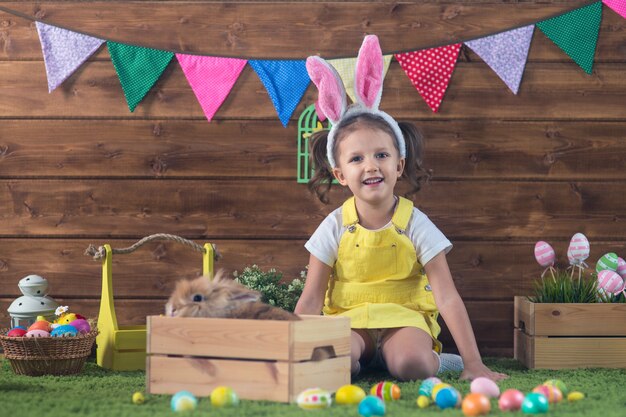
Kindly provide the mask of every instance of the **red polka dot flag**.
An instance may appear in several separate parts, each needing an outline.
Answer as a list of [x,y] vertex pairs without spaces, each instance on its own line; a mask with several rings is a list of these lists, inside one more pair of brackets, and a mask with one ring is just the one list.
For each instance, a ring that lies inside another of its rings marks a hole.
[[433,112],[437,112],[442,101],[446,90],[455,67],[461,45],[460,43],[435,48],[396,54],[395,57],[419,93],[426,102]]

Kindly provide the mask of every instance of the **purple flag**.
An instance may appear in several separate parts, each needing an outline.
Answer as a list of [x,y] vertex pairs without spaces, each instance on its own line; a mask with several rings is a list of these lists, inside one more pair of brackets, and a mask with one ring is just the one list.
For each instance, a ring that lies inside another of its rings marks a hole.
[[469,47],[487,63],[506,84],[514,94],[517,94],[526,63],[534,29],[534,25],[527,26],[490,36],[470,41],[464,43]]
[[39,22],[35,22],[41,43],[47,76],[49,93],[51,92],[61,84],[101,46],[106,41]]

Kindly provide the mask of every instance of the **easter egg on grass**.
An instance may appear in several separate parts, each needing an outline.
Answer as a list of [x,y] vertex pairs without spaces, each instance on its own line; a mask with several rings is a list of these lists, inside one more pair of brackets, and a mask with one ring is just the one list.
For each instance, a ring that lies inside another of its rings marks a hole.
[[576,391],[571,391],[567,396],[568,401],[573,402],[578,401],[584,399],[585,395],[583,393]]
[[399,386],[393,383],[388,381],[383,381],[385,382],[380,382],[372,387],[370,393],[380,398],[385,401],[395,400],[399,399],[401,395],[401,391]]
[[331,394],[327,391],[320,388],[311,388],[303,391],[297,396],[296,402],[299,407],[303,409],[319,409],[326,408],[330,407],[332,403]]
[[589,242],[585,235],[581,233],[577,233],[571,238],[567,253],[568,260],[571,265],[580,265],[583,261],[589,257],[590,249]]
[[50,337],[50,333],[44,330],[29,330],[25,335],[25,337],[31,337],[35,338],[46,337]]
[[361,388],[355,385],[344,385],[337,390],[335,394],[335,401],[337,404],[348,405],[356,405],[366,397],[365,391]]
[[423,380],[419,387],[418,394],[424,396],[431,397],[433,388],[436,384],[438,384],[442,382],[439,378],[434,377],[430,377]]
[[421,395],[419,395],[416,401],[417,406],[421,409],[423,409],[428,407],[431,405],[432,401],[429,396]]
[[607,253],[601,257],[597,262],[596,267],[596,272],[600,273],[601,271],[605,270],[609,270],[614,272],[617,270],[618,262],[618,256],[614,253]]
[[500,396],[498,403],[500,410],[505,411],[515,411],[520,409],[525,396],[522,392],[516,389],[506,389]]
[[525,398],[522,403],[521,409],[524,413],[529,414],[537,414],[546,413],[549,408],[549,404],[547,398],[543,394],[539,393],[529,393]]
[[491,411],[491,406],[490,401],[488,397],[480,393],[470,393],[463,399],[462,404],[462,410],[464,415],[470,417],[478,416],[487,414]]
[[219,386],[214,389],[211,393],[210,398],[211,404],[216,407],[235,406],[239,404],[239,399],[237,395],[234,390],[229,387],[223,386]]
[[176,412],[189,411],[196,410],[198,401],[195,396],[191,392],[187,391],[180,391],[173,395],[170,403],[172,410]]
[[76,328],[71,325],[67,324],[65,325],[61,325],[52,330],[51,335],[53,337],[72,337],[77,336],[78,332]]
[[17,327],[8,331],[7,334],[8,337],[22,337],[26,335],[27,331],[22,328]]
[[380,416],[384,416],[386,411],[385,405],[384,401],[380,398],[376,396],[372,395],[368,395],[359,403],[358,408],[358,412],[361,416],[365,417]]
[[439,390],[436,395],[435,402],[441,409],[452,408],[457,406],[460,402],[460,394],[454,387],[448,386],[449,387],[444,387]]
[[440,390],[446,387],[450,387],[450,385],[446,383],[441,382],[436,384],[432,387],[431,398],[433,401],[436,399],[436,396]]
[[534,251],[534,255],[536,260],[540,266],[545,267],[553,266],[555,262],[555,252],[551,245],[546,242],[542,241],[538,241],[535,245]]
[[499,388],[495,382],[488,378],[484,377],[479,377],[474,379],[471,383],[470,388],[471,393],[479,393],[484,395],[490,398],[497,398],[500,394]]
[[598,289],[616,295],[620,293],[624,288],[624,281],[620,275],[613,271],[609,270],[603,270],[598,273],[597,281],[597,285]]
[[144,403],[145,402],[145,398],[142,392],[135,392],[132,396],[132,402],[137,405],[140,405]]
[[561,401],[563,397],[561,392],[556,386],[548,385],[541,385],[534,388],[533,391],[535,393],[540,393],[545,396],[549,403],[557,403]]
[[549,379],[551,380],[546,380],[543,384],[543,385],[554,386],[558,388],[560,390],[563,395],[567,395],[569,391],[566,385],[562,380],[558,379]]

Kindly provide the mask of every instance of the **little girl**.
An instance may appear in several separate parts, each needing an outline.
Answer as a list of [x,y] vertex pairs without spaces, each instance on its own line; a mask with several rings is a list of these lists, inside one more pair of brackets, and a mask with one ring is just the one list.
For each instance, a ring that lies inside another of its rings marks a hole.
[[[466,310],[453,282],[445,256],[452,246],[450,242],[425,215],[415,208],[410,200],[393,195],[398,178],[405,178],[410,186],[410,193],[416,193],[425,174],[421,166],[421,137],[413,125],[398,122],[378,109],[382,92],[383,60],[377,37],[371,35],[366,37],[359,52],[355,74],[355,105],[347,106],[344,86],[335,69],[320,57],[309,57],[306,62],[309,75],[319,91],[318,107],[333,124],[330,132],[317,132],[312,138],[312,152],[316,173],[309,186],[325,204],[333,177],[354,195],[326,218],[305,245],[311,254],[305,287],[294,312],[300,314],[342,315],[351,318],[351,368],[353,375],[359,372],[362,363],[384,365],[393,377],[402,380],[424,379],[444,370],[462,371],[461,378],[470,379],[482,376],[497,380],[507,377],[487,368],[482,362]],[[439,312],[444,318],[462,356],[441,354],[441,344],[437,339],[440,329],[437,320]]]

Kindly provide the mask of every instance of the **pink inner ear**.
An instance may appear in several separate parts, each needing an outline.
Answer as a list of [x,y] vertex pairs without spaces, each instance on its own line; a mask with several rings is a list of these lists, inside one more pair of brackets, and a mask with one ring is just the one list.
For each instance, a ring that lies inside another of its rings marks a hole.
[[343,95],[345,94],[339,80],[338,81],[327,63],[323,62],[320,57],[309,57],[306,62],[306,67],[312,81],[317,87],[319,92],[318,99],[318,104],[320,109],[328,119],[334,122],[340,119],[343,111]]
[[364,105],[369,108],[377,107],[377,102],[380,98],[380,92],[382,88],[383,80],[383,61],[382,52],[377,37],[371,35],[366,37],[360,50],[355,72],[355,94],[360,97]]

